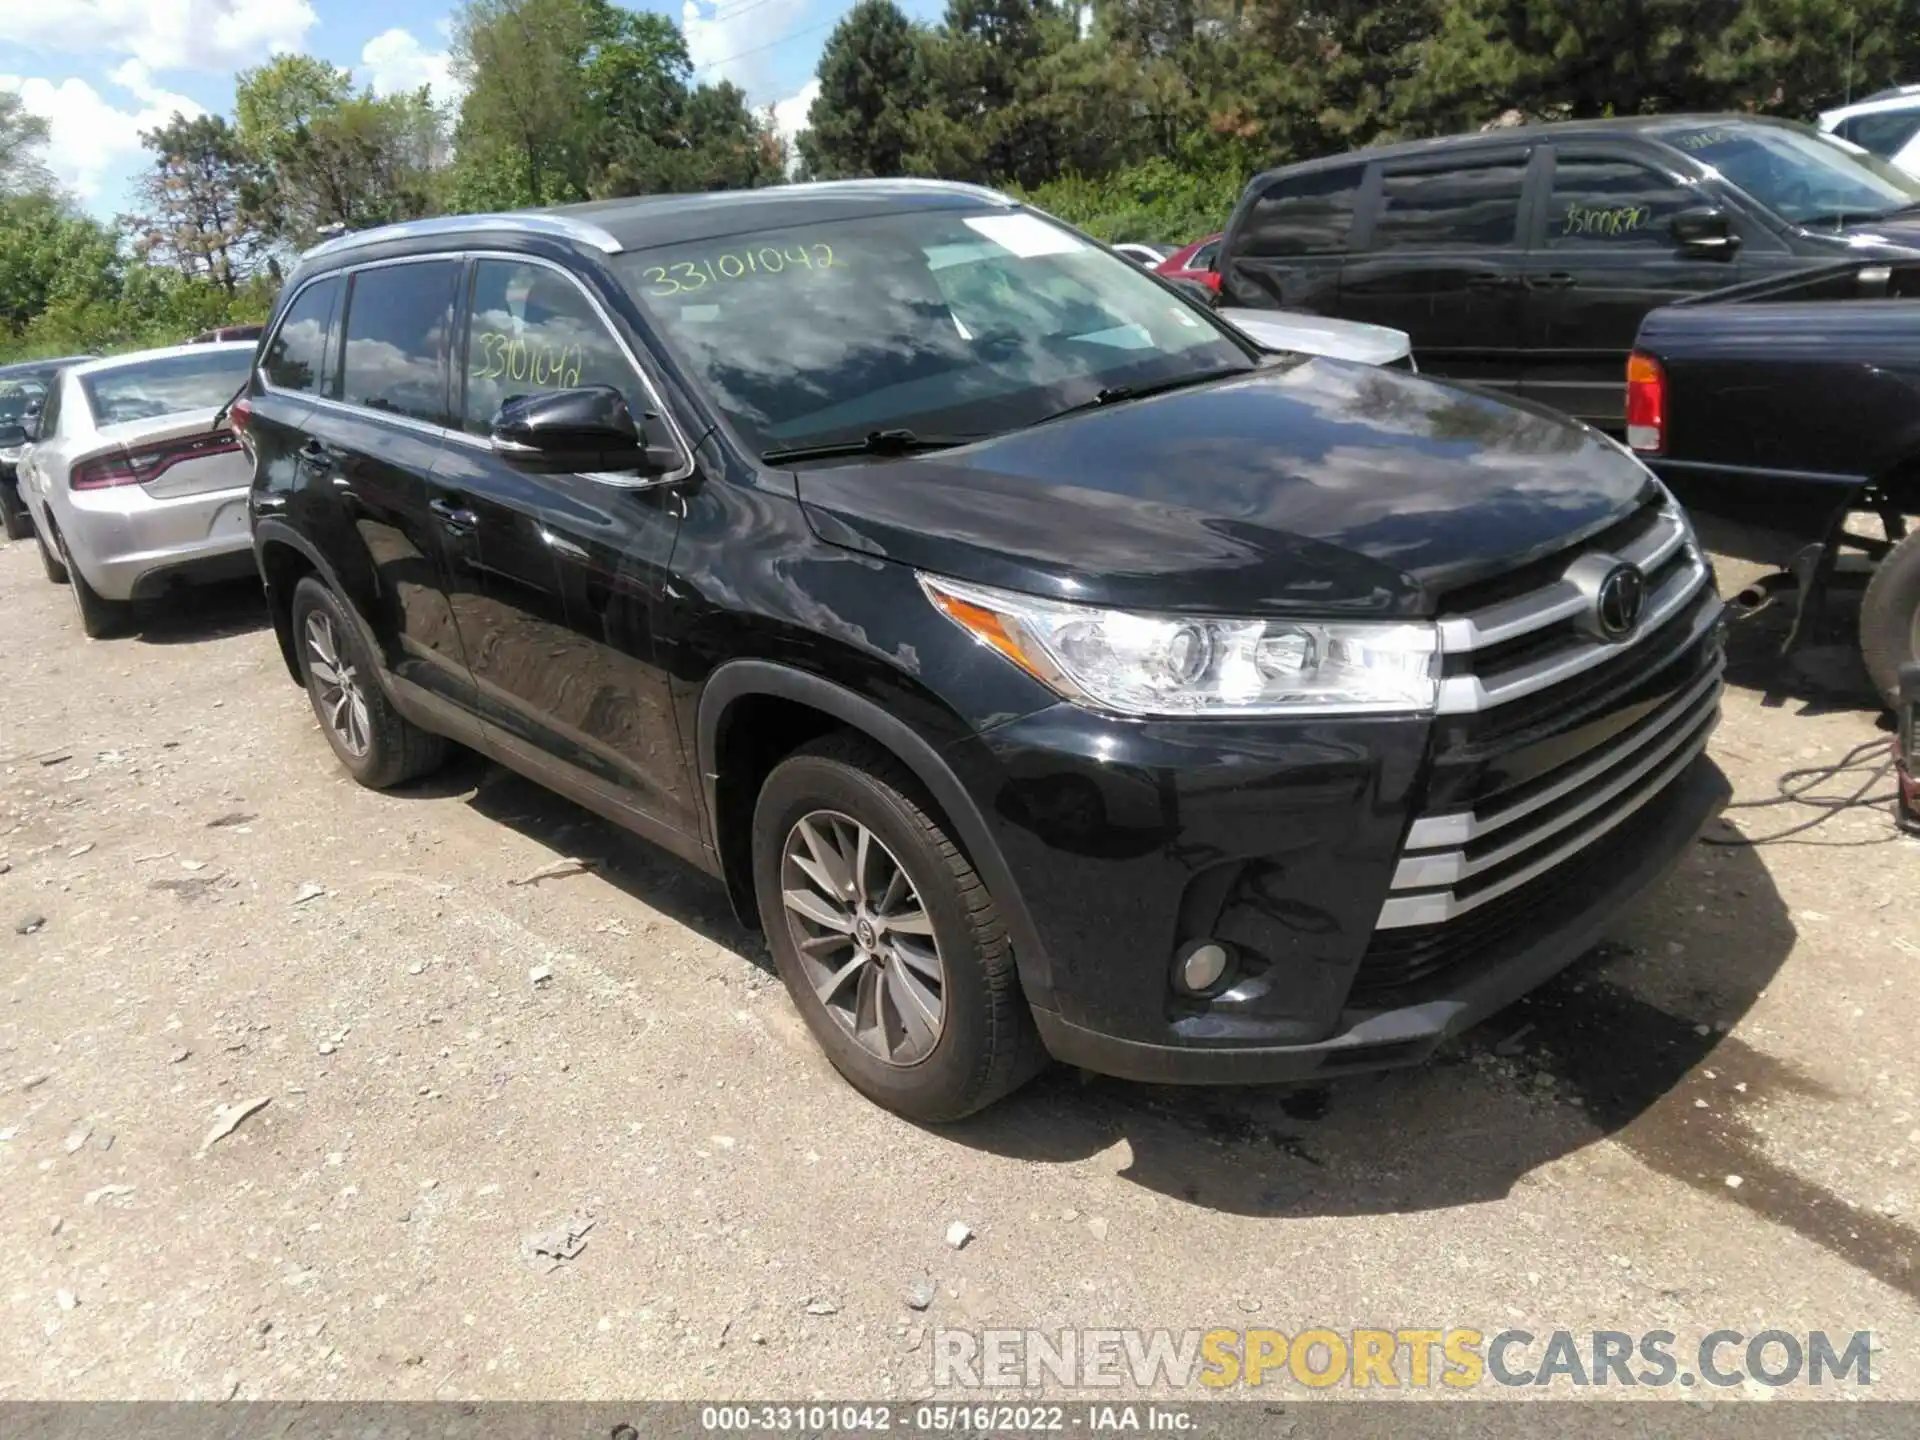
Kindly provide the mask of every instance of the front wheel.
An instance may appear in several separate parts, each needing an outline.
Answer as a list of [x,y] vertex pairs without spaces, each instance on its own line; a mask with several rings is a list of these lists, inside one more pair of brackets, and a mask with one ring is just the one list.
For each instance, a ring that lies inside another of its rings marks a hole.
[[1864,593],[1859,614],[1859,639],[1863,659],[1874,685],[1889,708],[1897,707],[1899,666],[1920,659],[1920,531],[1898,542],[1875,570]]
[[861,737],[840,734],[812,744],[774,767],[758,797],[753,824],[753,869],[758,910],[777,966],[798,1010],[838,1071],[863,1094],[885,1107],[926,1123],[957,1120],[1017,1089],[1044,1064],[1044,1053],[1018,981],[1011,945],[987,888],[943,826],[917,797],[919,787],[893,758]]
[[430,772],[443,762],[448,747],[444,738],[417,727],[396,711],[379,685],[367,647],[343,603],[319,579],[308,575],[297,584],[291,600],[291,619],[303,674],[315,714],[337,759],[359,783],[373,789],[385,789]]

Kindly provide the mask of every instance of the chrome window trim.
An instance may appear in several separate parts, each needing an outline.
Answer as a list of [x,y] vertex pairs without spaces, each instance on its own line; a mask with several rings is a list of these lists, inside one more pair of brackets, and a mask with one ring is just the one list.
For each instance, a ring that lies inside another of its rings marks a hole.
[[[566,472],[611,488],[640,491],[676,484],[692,476],[696,468],[691,444],[635,352],[598,298],[569,270],[550,259],[519,252],[462,248],[343,266],[309,278],[294,292],[259,352],[263,357],[293,304],[306,289],[331,277],[347,281],[351,300],[351,277],[363,271],[398,265],[442,261],[458,264],[486,259],[540,265],[566,278],[584,297],[628,363],[655,410],[665,422],[684,463],[666,475],[652,476],[615,472]],[[490,440],[469,433],[462,427],[450,427],[312,392],[286,390],[273,384],[258,364],[254,369],[263,391],[328,408],[341,414],[379,420],[489,454],[499,454]],[[470,318],[464,311],[471,303],[470,292],[456,299],[456,320],[463,332]],[[344,321],[340,369],[344,380]],[[448,377],[452,380],[454,357],[448,356]]]
[[[642,490],[678,483],[694,474],[693,448],[638,356],[600,300],[569,269],[545,257],[507,251],[463,250],[463,256],[473,261],[491,260],[542,266],[565,278],[585,299],[625,359],[643,389],[654,410],[666,424],[675,446],[683,459],[682,465],[666,475],[644,476],[614,472],[569,472],[615,488]],[[470,434],[462,427],[450,432],[492,453],[491,441]],[[463,303],[471,311],[471,289]],[[462,317],[463,331],[470,320],[470,314]],[[464,377],[460,389],[464,402]]]
[[481,230],[506,231],[570,240],[609,254],[619,253],[623,246],[611,233],[600,226],[568,216],[521,213],[487,213],[475,215],[440,216],[381,226],[328,239],[302,253],[302,261],[346,253],[351,250],[391,241],[468,234]]

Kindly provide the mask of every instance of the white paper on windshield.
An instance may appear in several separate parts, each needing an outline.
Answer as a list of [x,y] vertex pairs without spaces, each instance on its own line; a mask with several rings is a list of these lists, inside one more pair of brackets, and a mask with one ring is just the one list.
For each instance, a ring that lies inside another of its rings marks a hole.
[[1034,258],[1048,255],[1078,252],[1087,247],[1071,234],[1027,213],[968,217],[963,223],[1019,258]]

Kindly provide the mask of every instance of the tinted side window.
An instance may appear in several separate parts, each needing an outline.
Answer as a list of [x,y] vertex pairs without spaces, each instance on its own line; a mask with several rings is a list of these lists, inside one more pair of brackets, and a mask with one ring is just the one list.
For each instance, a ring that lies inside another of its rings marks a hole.
[[1438,169],[1388,171],[1383,178],[1382,208],[1373,231],[1373,246],[1378,249],[1479,249],[1509,246],[1515,242],[1526,164],[1523,156]]
[[1357,165],[1278,180],[1257,199],[1247,224],[1241,253],[1254,256],[1286,256],[1343,251],[1351,228],[1364,169]]
[[446,423],[446,362],[450,341],[458,263],[450,260],[392,265],[358,271],[353,275],[346,318],[341,397],[349,403],[436,423]]
[[261,368],[267,382],[282,390],[312,393],[322,388],[332,318],[342,282],[335,276],[309,284],[293,301],[265,353]]
[[1557,156],[1545,230],[1546,244],[1551,248],[1635,247],[1672,248],[1666,224],[1677,212],[1703,202],[1695,192],[1632,160],[1562,154]]
[[1835,130],[1840,136],[1883,158],[1890,158],[1904,148],[1920,128],[1920,109],[1859,115],[1842,122]]
[[621,391],[637,418],[646,408],[646,394],[625,355],[577,283],[543,265],[484,259],[475,265],[465,375],[462,423],[470,433],[487,434],[492,417],[506,400],[537,391],[607,384]]

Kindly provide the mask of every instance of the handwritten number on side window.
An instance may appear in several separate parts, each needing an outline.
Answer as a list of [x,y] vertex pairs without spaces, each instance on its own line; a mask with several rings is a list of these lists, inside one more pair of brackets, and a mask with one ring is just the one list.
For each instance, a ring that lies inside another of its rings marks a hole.
[[482,332],[474,336],[479,355],[472,369],[473,378],[486,381],[508,380],[528,382],[540,388],[573,388],[580,384],[584,353],[581,344],[561,346],[497,332]]

